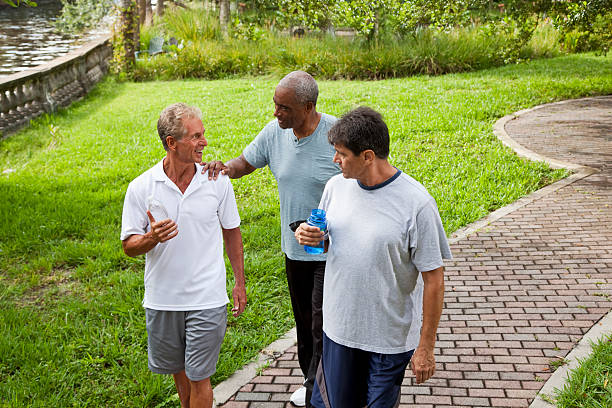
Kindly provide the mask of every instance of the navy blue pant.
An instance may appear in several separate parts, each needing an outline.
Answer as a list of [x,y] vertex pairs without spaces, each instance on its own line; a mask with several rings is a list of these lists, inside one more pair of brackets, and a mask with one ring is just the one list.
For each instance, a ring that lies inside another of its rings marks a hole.
[[396,354],[385,354],[370,352],[344,346],[331,341],[323,332],[323,353],[313,390],[311,403],[314,408],[354,408],[367,406],[369,408],[389,408],[399,406],[400,391],[406,368],[415,350]]

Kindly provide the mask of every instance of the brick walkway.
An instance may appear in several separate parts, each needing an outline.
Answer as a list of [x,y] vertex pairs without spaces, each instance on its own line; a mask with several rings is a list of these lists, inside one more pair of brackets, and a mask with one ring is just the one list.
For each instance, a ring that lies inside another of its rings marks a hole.
[[[408,370],[402,388],[401,407],[528,407],[552,372],[551,362],[565,357],[588,330],[612,308],[612,143],[612,96],[549,105],[526,112],[506,123],[505,129],[509,136],[540,155],[597,168],[599,172],[572,182],[565,181],[532,199],[478,231],[452,243],[454,260],[447,264],[445,306],[440,325],[436,352],[438,367],[437,374],[423,385],[415,385]],[[228,407],[290,407],[289,396],[302,382],[294,346],[272,363],[271,367],[245,385],[223,406]]]

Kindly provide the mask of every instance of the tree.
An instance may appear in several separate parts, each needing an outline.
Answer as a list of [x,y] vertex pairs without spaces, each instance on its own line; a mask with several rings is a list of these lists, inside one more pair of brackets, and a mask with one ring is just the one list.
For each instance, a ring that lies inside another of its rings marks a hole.
[[29,7],[36,7],[37,5],[34,1],[30,0],[0,0],[4,3],[9,5],[13,7],[17,7],[21,4],[25,5]]
[[220,26],[224,36],[227,36],[230,19],[230,5],[229,0],[220,0],[219,17]]
[[118,72],[129,72],[133,66],[135,61],[135,52],[139,44],[139,24],[137,0],[121,0],[119,6],[119,21],[114,33],[114,41],[113,57],[114,69]]
[[150,25],[152,22],[152,9],[151,0],[138,0],[138,9],[139,19],[140,25]]
[[145,0],[145,9],[146,7],[145,16],[145,25],[151,25],[153,21],[153,12],[152,7],[151,0]]

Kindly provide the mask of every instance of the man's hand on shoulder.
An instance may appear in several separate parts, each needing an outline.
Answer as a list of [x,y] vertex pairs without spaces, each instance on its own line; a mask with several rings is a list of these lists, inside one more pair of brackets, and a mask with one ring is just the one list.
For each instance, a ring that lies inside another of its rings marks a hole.
[[229,168],[221,161],[211,161],[209,162],[202,162],[201,164],[203,167],[201,173],[203,174],[208,171],[208,176],[209,180],[217,180],[219,173],[227,175]]

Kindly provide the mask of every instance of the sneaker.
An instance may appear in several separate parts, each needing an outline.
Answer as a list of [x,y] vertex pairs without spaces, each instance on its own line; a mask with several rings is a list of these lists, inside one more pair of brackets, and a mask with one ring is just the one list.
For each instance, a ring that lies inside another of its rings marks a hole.
[[306,404],[306,388],[302,386],[294,392],[293,393],[290,398],[290,402],[294,405],[300,407],[305,406]]

